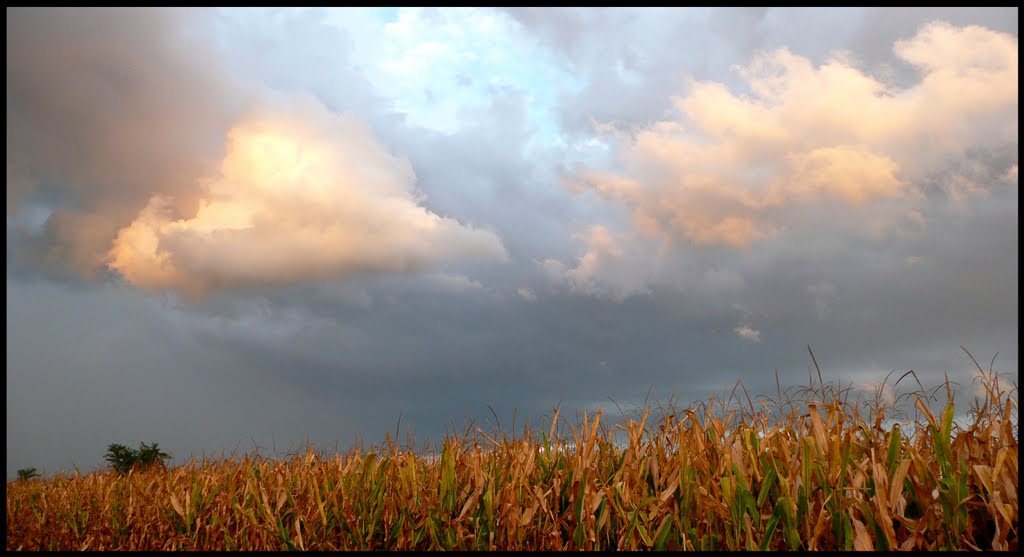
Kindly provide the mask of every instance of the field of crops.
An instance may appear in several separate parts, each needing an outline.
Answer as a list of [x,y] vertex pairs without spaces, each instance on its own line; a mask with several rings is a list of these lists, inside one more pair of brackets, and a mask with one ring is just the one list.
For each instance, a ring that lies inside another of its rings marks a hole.
[[448,438],[432,459],[402,451],[394,444],[331,456],[312,450],[281,460],[250,456],[118,474],[110,471],[7,483],[7,549],[235,550],[292,549],[317,550],[364,549],[684,549],[688,550],[975,549],[1016,550],[1019,540],[1017,393],[989,375],[963,426],[954,422],[954,407],[942,390],[909,393],[892,401],[908,407],[902,415],[881,399],[858,404],[849,400],[849,391],[827,386],[805,389],[795,398],[781,392],[773,397],[715,399],[683,409],[647,408],[610,426],[607,412],[584,416],[569,425],[554,412],[548,429],[519,431],[515,436],[475,429]]

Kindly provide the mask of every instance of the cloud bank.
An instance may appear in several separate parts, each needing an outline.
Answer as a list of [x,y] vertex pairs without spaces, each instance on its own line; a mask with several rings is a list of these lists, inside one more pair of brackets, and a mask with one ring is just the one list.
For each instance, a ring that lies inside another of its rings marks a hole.
[[[638,230],[652,237],[668,236],[696,246],[720,245],[742,247],[785,232],[789,216],[834,205],[855,211],[868,211],[880,200],[910,201],[935,185],[953,195],[990,188],[994,178],[977,172],[959,173],[948,168],[982,146],[998,150],[1015,148],[1017,140],[1018,41],[1015,36],[976,26],[958,27],[937,21],[923,26],[914,37],[894,43],[894,55],[920,72],[918,82],[902,89],[865,74],[840,52],[820,67],[784,48],[758,54],[749,65],[734,68],[750,90],[739,94],[716,82],[692,80],[688,94],[674,99],[676,116],[630,132],[605,123],[597,128],[618,145],[618,170],[600,170],[584,167],[566,183],[573,192],[591,191],[628,209]],[[997,175],[1013,176],[1012,160],[1005,158]]]

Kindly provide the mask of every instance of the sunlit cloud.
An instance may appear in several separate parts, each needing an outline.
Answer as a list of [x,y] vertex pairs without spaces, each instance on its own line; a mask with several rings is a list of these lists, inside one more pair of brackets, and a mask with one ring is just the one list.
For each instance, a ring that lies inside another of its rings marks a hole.
[[151,289],[179,289],[198,296],[212,289],[280,284],[296,281],[341,278],[356,272],[409,272],[445,261],[468,259],[503,261],[508,257],[498,237],[490,231],[465,226],[453,219],[437,215],[417,204],[421,200],[414,188],[415,176],[408,161],[392,154],[379,144],[368,127],[351,115],[331,113],[316,101],[305,99],[289,107],[261,109],[235,125],[228,135],[227,153],[217,175],[203,182],[198,211],[190,218],[176,220],[168,216],[166,197],[154,196],[135,220],[120,231],[109,253],[109,265],[133,285]]
[[978,173],[961,174],[945,180],[935,180],[936,174],[948,172],[949,161],[962,160],[972,148],[1015,146],[1017,139],[1018,38],[976,26],[960,28],[936,21],[925,26],[913,37],[895,43],[894,55],[920,71],[919,81],[906,89],[892,86],[861,71],[839,54],[819,67],[784,48],[758,54],[750,64],[734,69],[750,88],[750,94],[735,93],[717,82],[691,81],[688,94],[674,100],[677,116],[629,133],[608,122],[597,127],[619,144],[619,170],[582,169],[566,183],[572,192],[590,191],[627,209],[639,231],[679,238],[698,246],[721,245],[740,247],[788,232],[788,214],[839,205],[853,211],[868,212],[881,199],[914,201],[929,182],[944,186],[951,195],[960,198],[984,192],[994,184],[978,180]]

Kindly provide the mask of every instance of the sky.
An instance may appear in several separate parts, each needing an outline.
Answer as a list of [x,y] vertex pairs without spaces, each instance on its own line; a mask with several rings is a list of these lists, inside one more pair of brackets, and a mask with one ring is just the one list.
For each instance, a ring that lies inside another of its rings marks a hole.
[[1018,8],[372,8],[117,9],[7,8],[7,477],[28,466],[48,474],[101,468],[107,445],[156,442],[180,464],[194,457],[250,452],[280,453],[313,445],[340,450],[393,435],[427,444],[471,423],[487,429],[545,423],[557,404],[563,417],[601,408],[611,417],[650,400],[702,401],[742,383],[752,395],[809,384],[810,346],[825,378],[870,396],[887,374],[913,370],[927,387],[951,379],[965,398],[978,390],[976,367],[964,350],[1011,382],[1018,377]]

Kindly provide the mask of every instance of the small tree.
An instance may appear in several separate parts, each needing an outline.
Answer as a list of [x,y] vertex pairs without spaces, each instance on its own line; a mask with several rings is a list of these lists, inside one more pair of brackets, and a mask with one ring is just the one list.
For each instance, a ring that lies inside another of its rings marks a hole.
[[159,449],[157,443],[147,444],[141,442],[139,450],[132,449],[124,445],[114,443],[108,446],[108,450],[105,458],[115,471],[122,473],[128,473],[133,467],[146,468],[170,458],[170,456]]
[[105,457],[106,461],[117,471],[121,473],[127,473],[135,463],[136,459],[135,451],[124,445],[114,443],[109,445],[107,453]]
[[20,481],[27,481],[40,476],[35,467],[31,467],[29,468],[19,469],[17,472],[19,482]]
[[145,443],[141,443],[139,451],[137,453],[137,460],[141,467],[147,467],[156,464],[162,464],[163,461],[170,458],[170,456],[159,449],[157,444],[146,445]]

